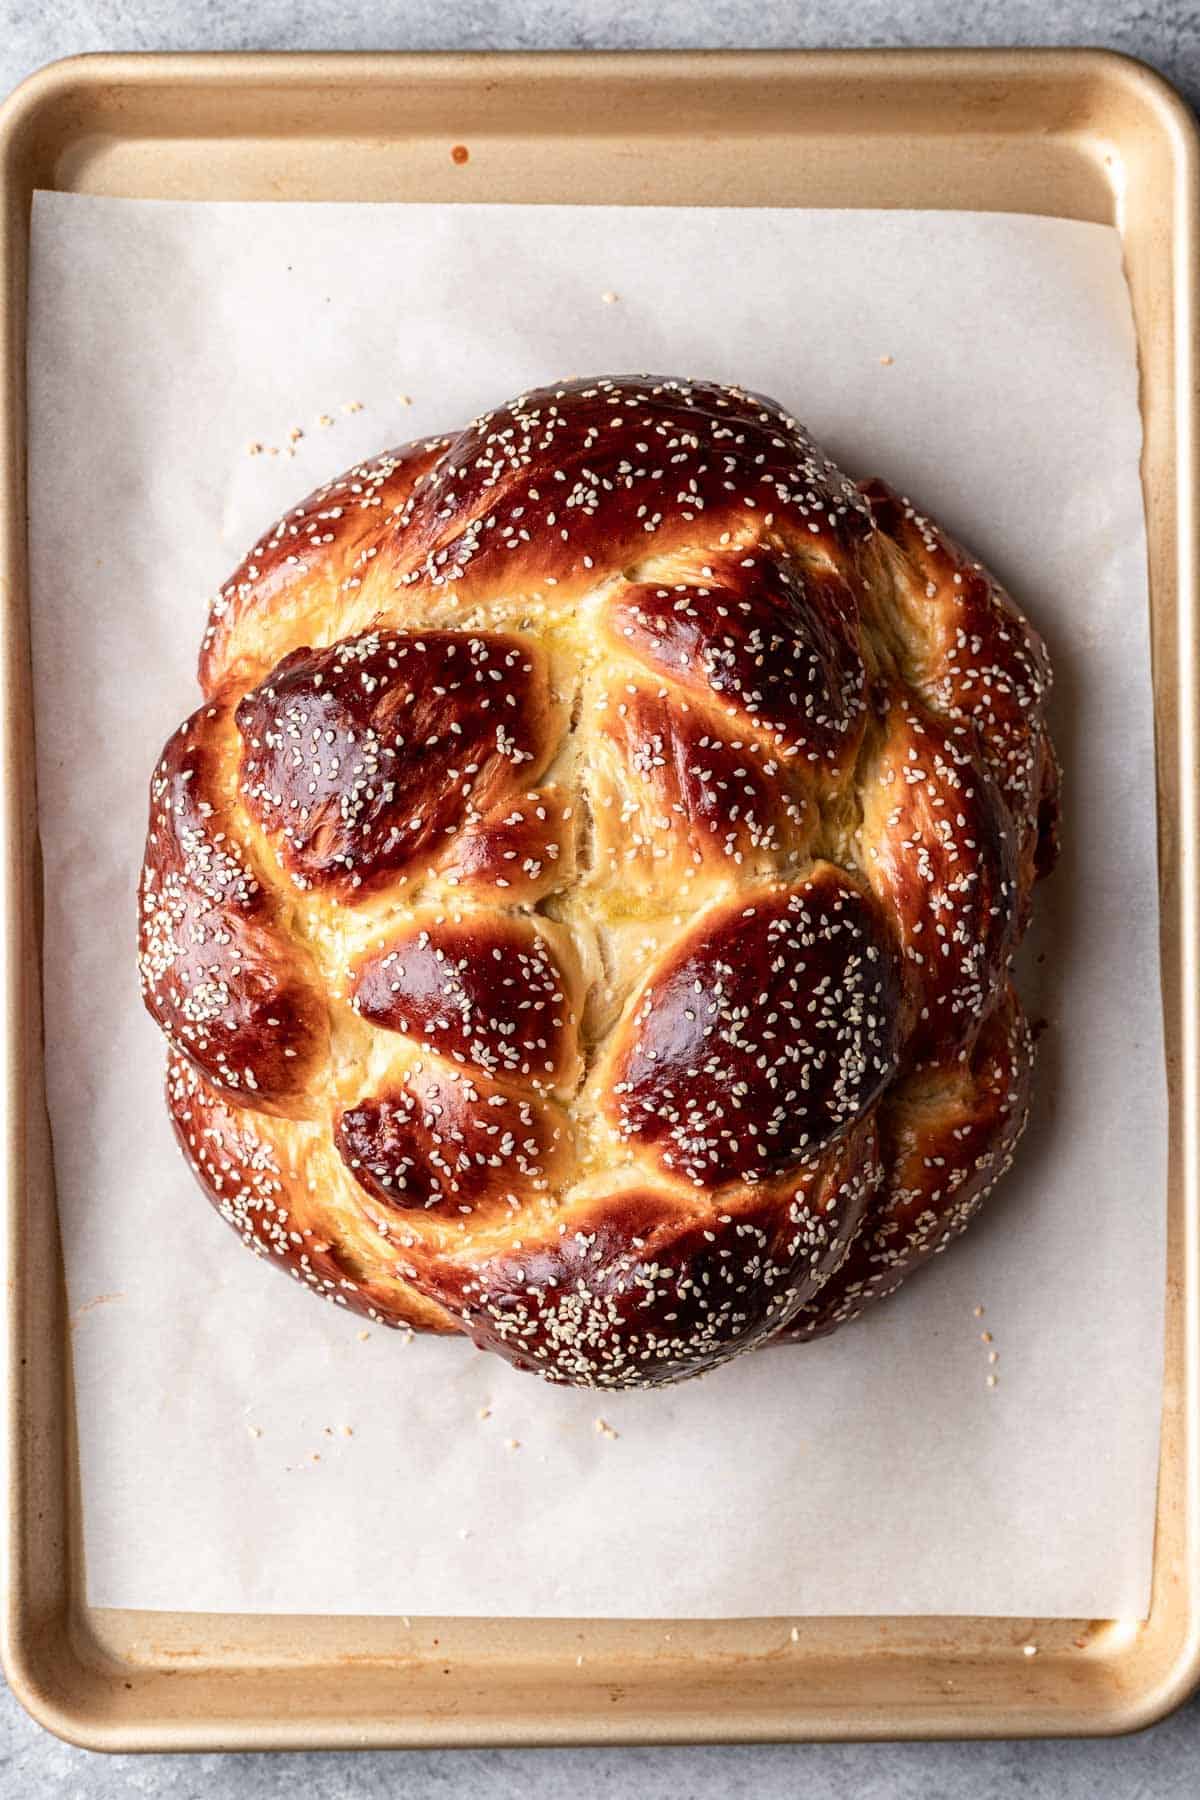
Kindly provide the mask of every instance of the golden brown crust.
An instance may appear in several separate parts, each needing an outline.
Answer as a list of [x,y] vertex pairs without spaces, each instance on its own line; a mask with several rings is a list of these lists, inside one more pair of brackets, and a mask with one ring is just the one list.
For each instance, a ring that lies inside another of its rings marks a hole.
[[909,1058],[953,1054],[973,1037],[1004,983],[1017,931],[1017,839],[1007,807],[974,745],[969,727],[954,719],[945,723],[895,689],[881,698],[885,710],[874,753],[860,769],[861,824],[858,833],[863,871],[894,927],[920,1007],[908,1043]]
[[173,738],[155,775],[141,898],[145,1001],[169,1039],[168,1104],[185,1154],[213,1202],[247,1242],[318,1292],[384,1323],[460,1332],[551,1380],[606,1387],[677,1381],[771,1338],[816,1336],[855,1314],[958,1231],[1013,1150],[1029,1089],[1029,1040],[1008,973],[1036,879],[1053,861],[1058,775],[1042,712],[1050,674],[1042,642],[992,576],[882,483],[852,485],[773,402],[732,388],[641,377],[578,382],[527,394],[453,436],[393,450],[320,489],[262,539],[214,604],[200,662],[207,703]]
[[992,574],[946,533],[878,479],[861,484],[879,527],[876,540],[888,571],[882,585],[888,589],[905,650],[905,669],[931,710],[971,732],[1008,807],[1025,888],[1052,863],[1057,822],[1058,769],[1043,710],[1052,679],[1049,659],[1041,636]]
[[591,794],[595,823],[595,853],[600,865],[619,868],[624,882],[667,898],[686,886],[694,896],[710,886],[723,887],[730,862],[747,877],[772,871],[786,852],[808,844],[819,819],[806,782],[793,776],[791,765],[727,733],[706,714],[638,681],[627,681],[599,692],[592,717],[594,766]]
[[381,520],[405,505],[417,480],[434,465],[447,440],[402,446],[354,467],[310,495],[283,518],[258,542],[211,604],[199,662],[199,681],[208,699],[228,689],[241,694],[275,666],[293,646],[331,643],[348,634],[339,627],[340,613],[351,608],[377,551]]
[[331,1143],[326,1126],[282,1119],[229,1104],[187,1059],[172,1051],[168,1057],[166,1088],[168,1110],[182,1152],[214,1207],[256,1254],[266,1257],[316,1294],[378,1323],[400,1328],[445,1332],[457,1330],[456,1322],[397,1273],[377,1232],[362,1213],[356,1186]]
[[575,816],[570,790],[554,783],[503,797],[488,810],[470,818],[454,836],[435,867],[449,885],[465,894],[509,906],[536,902],[571,885],[576,873],[575,847],[578,827],[570,822]]

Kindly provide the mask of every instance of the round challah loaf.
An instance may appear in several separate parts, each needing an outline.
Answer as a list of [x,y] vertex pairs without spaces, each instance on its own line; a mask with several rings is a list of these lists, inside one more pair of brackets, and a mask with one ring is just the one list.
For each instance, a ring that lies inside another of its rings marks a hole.
[[154,774],[141,894],[141,966],[146,1004],[168,1038],[167,1102],[183,1152],[210,1198],[249,1245],[322,1295],[384,1324],[457,1333],[557,1382],[609,1387],[661,1384],[698,1373],[757,1343],[828,1333],[948,1243],[1007,1164],[1025,1119],[1032,1047],[1009,967],[1054,845],[1058,772],[1043,717],[1050,672],[1040,639],[987,571],[883,483],[851,484],[772,400],[709,383],[622,376],[531,391],[454,435],[392,450],[321,488],[264,536],[213,603],[199,663],[204,703],[171,739]]

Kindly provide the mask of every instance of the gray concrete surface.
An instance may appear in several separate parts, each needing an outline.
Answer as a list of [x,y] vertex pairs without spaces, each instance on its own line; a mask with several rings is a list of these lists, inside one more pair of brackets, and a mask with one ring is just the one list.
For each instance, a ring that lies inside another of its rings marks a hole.
[[[124,1800],[127,1795],[159,1800],[270,1800],[299,1793],[309,1800],[413,1800],[430,1795],[460,1800],[589,1800],[606,1795],[656,1800],[903,1800],[1189,1800],[1200,1795],[1200,1700],[1151,1732],[1124,1741],[593,1751],[99,1758],[60,1744],[32,1723],[8,1693],[0,1691],[0,1800]],[[87,50],[383,48],[615,48],[1065,44],[1103,44],[1149,60],[1200,105],[1200,7],[1195,0],[1008,0],[822,0],[821,6],[764,0],[494,0],[211,0],[208,5],[179,0],[0,0],[0,92],[54,57]]]

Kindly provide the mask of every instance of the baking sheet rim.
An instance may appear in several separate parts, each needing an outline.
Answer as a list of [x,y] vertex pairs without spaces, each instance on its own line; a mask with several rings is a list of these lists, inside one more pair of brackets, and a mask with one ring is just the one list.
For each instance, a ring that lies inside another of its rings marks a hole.
[[[3,573],[8,577],[8,603],[4,619],[6,664],[5,772],[10,810],[5,902],[9,924],[28,925],[32,917],[28,879],[36,849],[31,837],[28,745],[14,740],[28,720],[11,702],[25,697],[26,670],[14,671],[14,658],[28,656],[23,635],[27,625],[27,595],[24,582],[23,505],[23,397],[17,353],[23,345],[25,255],[14,255],[14,212],[21,212],[27,193],[13,194],[14,148],[40,112],[82,82],[84,90],[130,82],[144,86],[157,80],[197,85],[228,76],[253,85],[336,74],[341,79],[399,72],[400,67],[414,76],[451,68],[470,80],[486,80],[488,68],[514,78],[520,68],[536,62],[540,75],[567,69],[615,73],[618,62],[626,74],[688,76],[695,81],[712,81],[718,66],[800,73],[801,65],[810,72],[821,67],[831,75],[853,67],[879,75],[880,70],[960,77],[965,69],[1011,70],[1014,79],[1025,69],[1070,66],[1077,78],[1135,70],[1122,78],[1151,83],[1163,127],[1175,133],[1175,243],[1176,289],[1175,346],[1179,354],[1174,386],[1178,490],[1185,500],[1180,509],[1177,556],[1180,590],[1178,598],[1178,754],[1173,772],[1160,762],[1159,779],[1163,803],[1173,799],[1170,790],[1178,781],[1177,832],[1168,818],[1159,824],[1167,859],[1163,869],[1165,936],[1172,930],[1174,906],[1179,909],[1178,955],[1184,1001],[1182,1024],[1184,1059],[1177,1096],[1185,1144],[1181,1175],[1186,1191],[1184,1243],[1178,1246],[1169,1284],[1183,1308],[1184,1388],[1193,1398],[1197,1390],[1196,1293],[1197,1267],[1193,1241],[1196,1229],[1194,1112],[1197,1028],[1195,869],[1196,760],[1193,751],[1195,715],[1194,626],[1195,595],[1193,489],[1189,486],[1194,435],[1194,393],[1188,377],[1196,330],[1194,258],[1188,254],[1195,224],[1196,131],[1185,108],[1159,78],[1108,53],[1078,52],[1013,53],[999,52],[907,52],[698,53],[639,54],[617,58],[589,56],[528,58],[488,54],[481,56],[396,57],[232,55],[77,58],[39,73],[9,100],[0,128],[3,139],[6,213],[4,259],[9,304],[4,347],[10,378],[5,390],[4,448],[6,509],[3,524]],[[102,1747],[136,1747],[213,1741],[198,1719],[170,1718],[174,1705],[161,1716],[159,1730],[142,1729],[131,1732],[97,1730],[74,1715],[70,1706],[48,1694],[44,1671],[30,1655],[30,1596],[23,1578],[33,1518],[29,1504],[32,1487],[46,1484],[48,1470],[30,1466],[31,1440],[40,1440],[43,1465],[55,1431],[40,1432],[26,1405],[25,1383],[16,1376],[23,1354],[47,1348],[32,1335],[28,1294],[9,1283],[12,1362],[9,1373],[9,1396],[13,1446],[19,1451],[9,1486],[14,1500],[10,1541],[12,1577],[5,1621],[5,1661],[15,1691],[34,1714],[59,1734]],[[461,1716],[422,1730],[411,1716],[377,1720],[384,1737],[368,1733],[374,1742],[405,1743],[614,1741],[596,1710],[584,1711],[582,1707],[559,1720],[528,1721],[524,1730],[510,1719],[507,1728],[482,1720],[485,1736]],[[1196,1428],[1193,1416],[1183,1436],[1183,1504],[1188,1516],[1188,1641],[1176,1662],[1172,1680],[1145,1697],[1135,1717],[1128,1704],[1093,1720],[1091,1729],[1121,1729],[1144,1723],[1180,1699],[1200,1674],[1200,1625],[1196,1619],[1195,1514],[1198,1486]],[[31,1080],[35,1108],[40,1102],[40,1045],[32,1054],[33,1069],[27,1068],[25,1026],[30,1015],[30,970],[10,951],[7,990],[9,1102],[29,1097]],[[225,1734],[220,1741],[248,1745],[274,1741],[307,1744],[362,1741],[362,1727],[332,1732],[320,1728],[306,1737],[287,1730],[273,1740],[271,1727],[242,1720],[240,1726],[209,1718]],[[704,1717],[682,1728],[678,1740],[793,1735],[783,1720],[781,1730],[760,1714],[756,1718]],[[643,1719],[637,1732],[628,1713],[620,1720],[619,1736],[661,1742],[676,1736],[665,1716],[656,1730]],[[70,1378],[63,1332],[53,1333],[49,1350],[60,1387]],[[10,1114],[10,1175],[23,1172],[24,1134]],[[64,1601],[72,1600],[69,1565],[79,1562],[64,1538],[61,1545]],[[9,1193],[10,1253],[26,1193]],[[832,1730],[816,1730],[817,1721],[807,1715],[797,1722],[813,1735],[845,1735],[833,1721]],[[875,1722],[895,1725],[896,1734],[907,1734],[903,1708],[898,1703],[892,1719]],[[970,1620],[953,1621],[969,1656]],[[1161,705],[1165,670],[1155,667],[1156,708]],[[1163,1499],[1160,1491],[1159,1534],[1163,1538]],[[822,1619],[821,1626],[832,1630],[839,1622]],[[872,1728],[867,1735],[891,1735]],[[877,1621],[881,1625],[911,1621]],[[1152,593],[1152,612],[1159,612]],[[1050,1729],[1072,1729],[1061,1724]]]

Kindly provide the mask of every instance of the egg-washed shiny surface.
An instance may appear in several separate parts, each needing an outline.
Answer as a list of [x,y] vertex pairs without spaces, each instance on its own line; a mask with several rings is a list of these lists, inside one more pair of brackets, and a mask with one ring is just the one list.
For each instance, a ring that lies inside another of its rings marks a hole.
[[200,661],[204,704],[170,741],[154,777],[141,898],[141,966],[146,1003],[169,1040],[167,1101],[183,1151],[210,1198],[249,1245],[334,1302],[391,1325],[459,1332],[552,1380],[607,1388],[658,1384],[698,1373],[753,1345],[823,1335],[887,1292],[963,1227],[1012,1155],[1027,1109],[1031,1040],[1009,973],[1036,878],[1053,864],[1059,774],[1043,719],[1050,669],[1039,637],[984,568],[883,483],[851,484],[773,401],[709,383],[621,376],[529,392],[452,436],[398,449],[352,470],[305,500],[258,543],[212,606]]

